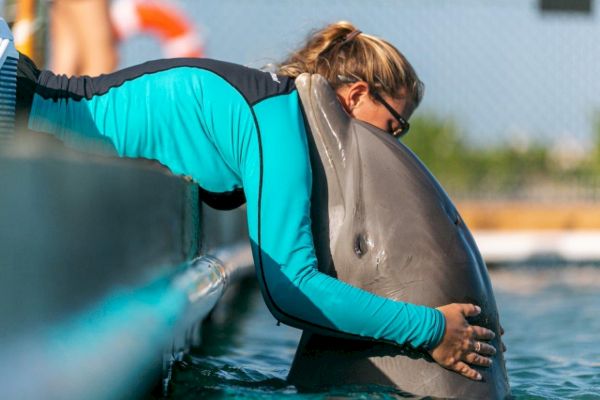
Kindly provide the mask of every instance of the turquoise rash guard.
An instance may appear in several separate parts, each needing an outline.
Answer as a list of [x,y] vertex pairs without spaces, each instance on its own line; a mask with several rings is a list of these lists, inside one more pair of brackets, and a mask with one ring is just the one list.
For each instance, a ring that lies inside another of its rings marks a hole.
[[317,266],[311,230],[310,207],[312,178],[305,124],[299,98],[292,79],[228,63],[206,59],[179,59],[154,61],[111,74],[93,78],[59,76],[47,71],[37,71],[32,63],[22,56],[19,65],[18,91],[31,91],[27,108],[29,129],[36,131],[51,133],[72,146],[102,148],[119,156],[157,160],[175,174],[191,177],[199,186],[212,205],[218,208],[233,208],[246,202],[250,237],[258,279],[266,304],[278,320],[297,328],[352,338],[370,338],[423,349],[433,348],[441,341],[445,328],[445,320],[442,313],[432,308],[399,302],[377,296],[320,272]]

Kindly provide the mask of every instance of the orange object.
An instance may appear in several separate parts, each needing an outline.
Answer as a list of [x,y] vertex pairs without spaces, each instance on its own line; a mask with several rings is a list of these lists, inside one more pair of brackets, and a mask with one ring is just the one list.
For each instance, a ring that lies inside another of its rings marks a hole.
[[35,38],[36,34],[36,20],[37,0],[21,0],[17,2],[16,13],[16,17],[12,28],[15,46],[20,52],[25,54],[38,63],[41,61],[37,59]]
[[203,57],[202,41],[191,23],[180,10],[171,4],[156,0],[116,0],[111,7],[111,18],[118,38],[122,40],[136,34],[149,34],[158,38],[160,42],[166,57]]

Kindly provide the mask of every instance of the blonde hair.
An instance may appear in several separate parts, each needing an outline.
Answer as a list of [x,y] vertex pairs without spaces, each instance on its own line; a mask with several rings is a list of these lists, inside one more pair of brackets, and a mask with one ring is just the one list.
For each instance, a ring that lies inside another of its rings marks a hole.
[[293,53],[279,65],[278,74],[295,78],[304,72],[321,74],[335,90],[342,85],[354,81],[365,81],[369,86],[370,90],[375,90],[383,93],[393,98],[398,98],[402,89],[406,88],[414,106],[418,106],[423,96],[424,86],[418,77],[415,71],[404,55],[388,42],[380,38],[362,33],[355,28],[350,22],[342,21],[329,25],[311,34],[303,47]]

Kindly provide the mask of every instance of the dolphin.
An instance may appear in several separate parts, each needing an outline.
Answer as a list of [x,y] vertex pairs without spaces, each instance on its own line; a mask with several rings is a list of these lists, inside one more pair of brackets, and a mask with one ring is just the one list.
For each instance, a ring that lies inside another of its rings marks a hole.
[[[344,111],[333,90],[322,76],[303,74],[297,78],[296,83],[310,133],[308,138],[313,172],[312,219],[315,248],[321,271],[375,294],[396,300],[435,307],[452,303],[474,303],[483,309],[479,316],[469,319],[470,323],[491,329],[497,335],[491,343],[496,349],[501,349],[499,316],[487,269],[470,232],[446,192],[415,154],[394,137],[369,124],[352,118]],[[424,352],[374,341],[322,336],[304,331],[287,380],[304,391],[342,385],[383,385],[408,395],[469,399],[503,399],[511,396],[503,354],[498,350],[490,368],[475,367],[483,376],[483,381],[474,381],[442,367]]]

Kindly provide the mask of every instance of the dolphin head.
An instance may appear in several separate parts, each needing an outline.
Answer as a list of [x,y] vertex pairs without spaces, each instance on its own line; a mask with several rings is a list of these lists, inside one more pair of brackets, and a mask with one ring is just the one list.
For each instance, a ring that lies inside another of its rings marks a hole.
[[[471,235],[452,202],[439,183],[410,149],[389,134],[369,124],[352,118],[345,112],[332,89],[322,76],[304,74],[297,78],[296,83],[310,130],[309,143],[313,173],[312,218],[316,252],[321,270],[346,282],[376,294],[396,300],[435,307],[456,302],[478,304],[483,312],[470,322],[492,329],[499,339],[498,313],[486,267]],[[509,392],[502,354],[498,351],[493,368],[480,370],[488,384],[475,383],[455,373],[445,370],[427,357],[408,357],[390,349],[382,355],[380,345],[375,353],[363,348],[354,355],[346,348],[339,352],[331,351],[331,339],[324,339],[322,343],[312,334],[312,340],[302,340],[290,377],[296,383],[302,383],[307,368],[318,375],[317,381],[328,385],[327,379],[340,383],[340,376],[346,376],[349,383],[386,383],[414,394],[456,397],[470,393],[469,397],[503,398]],[[347,373],[343,371],[348,357],[368,360],[364,367],[379,370],[387,379],[370,381],[364,376],[374,376],[371,372]],[[320,349],[327,359],[317,360],[315,349]],[[431,385],[423,388],[423,376],[427,376]],[[311,353],[310,363],[303,353]],[[318,366],[328,366],[327,372]],[[329,363],[337,363],[334,369]],[[496,338],[495,347],[500,348]]]

